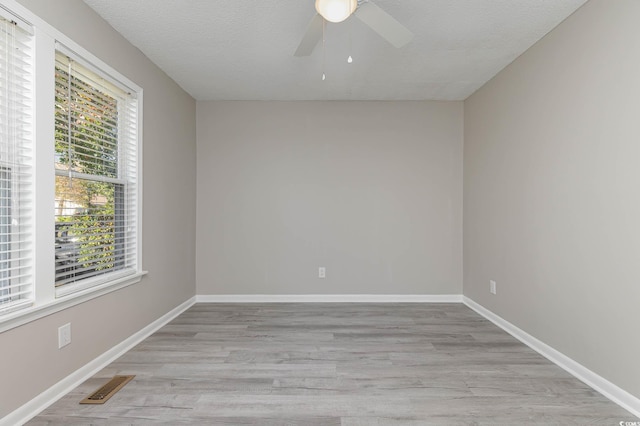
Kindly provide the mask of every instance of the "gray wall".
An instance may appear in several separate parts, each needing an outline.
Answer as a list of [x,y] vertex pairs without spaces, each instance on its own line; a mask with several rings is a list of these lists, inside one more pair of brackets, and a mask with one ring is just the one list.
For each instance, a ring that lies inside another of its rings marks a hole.
[[[139,85],[144,89],[144,165],[143,268],[150,272],[142,282],[56,314],[0,334],[0,365],[11,366],[3,369],[0,385],[0,418],[17,408],[63,378],[191,297],[195,294],[195,101],[136,49],[126,41],[79,0],[20,0],[24,5]],[[61,350],[57,350],[57,327],[67,322],[72,322],[72,344]]]
[[[462,287],[462,131],[462,102],[198,102],[197,109],[198,170],[197,218],[197,294],[461,294]],[[327,267],[327,278],[322,280],[317,277],[319,265]]]
[[[637,102],[640,97],[640,2],[636,0],[591,0],[465,102],[464,193],[464,294],[553,347],[640,398],[640,310],[640,109]],[[497,280],[497,296],[489,295],[489,279]]]

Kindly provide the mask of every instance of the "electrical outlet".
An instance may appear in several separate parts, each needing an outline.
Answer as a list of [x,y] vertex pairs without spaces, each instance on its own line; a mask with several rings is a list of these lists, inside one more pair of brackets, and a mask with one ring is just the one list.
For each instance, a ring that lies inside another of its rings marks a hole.
[[326,278],[326,268],[324,267],[319,267],[318,270],[318,278]]
[[59,349],[70,344],[71,342],[71,325],[72,324],[68,323],[58,328],[58,341]]
[[495,295],[497,292],[497,285],[495,281],[494,280],[490,280],[490,293]]

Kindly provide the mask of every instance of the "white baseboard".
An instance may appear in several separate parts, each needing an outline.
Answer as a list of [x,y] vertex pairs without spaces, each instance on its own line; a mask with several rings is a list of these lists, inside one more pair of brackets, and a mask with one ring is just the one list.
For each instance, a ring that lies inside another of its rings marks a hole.
[[196,298],[192,297],[155,321],[77,370],[36,397],[0,420],[0,426],[8,426],[21,425],[27,422],[49,406],[125,353],[182,313],[196,302]]
[[565,370],[589,386],[634,415],[640,418],[640,400],[634,396],[560,352],[522,330],[464,295],[463,303],[470,308],[537,352]]
[[462,303],[463,298],[461,294],[445,295],[405,295],[401,294],[397,295],[389,294],[333,294],[293,295],[289,294],[276,295],[246,294],[232,295],[227,294],[223,295],[196,295],[196,303]]

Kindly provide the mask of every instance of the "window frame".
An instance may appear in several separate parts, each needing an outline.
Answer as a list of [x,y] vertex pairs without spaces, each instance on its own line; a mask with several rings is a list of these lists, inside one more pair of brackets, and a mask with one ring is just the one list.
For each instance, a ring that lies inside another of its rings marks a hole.
[[[34,40],[34,88],[32,145],[34,150],[33,165],[34,206],[33,211],[33,278],[34,302],[19,309],[0,312],[0,333],[139,282],[147,272],[142,267],[143,240],[142,236],[143,186],[143,105],[144,91],[141,87],[14,0],[2,0],[0,14],[16,17],[33,28]],[[55,153],[54,134],[55,52],[61,46],[80,60],[84,66],[135,93],[137,105],[137,118],[136,201],[135,221],[136,263],[134,272],[125,276],[117,276],[106,282],[99,282],[90,287],[77,289],[69,294],[57,294],[55,287],[55,220],[53,207],[55,198]]]
[[[34,153],[33,141],[24,134],[33,134],[34,114],[35,39],[33,26],[2,6],[0,16],[9,26],[13,25],[15,38],[9,44],[21,44],[29,51],[25,54],[12,55],[6,52],[8,58],[12,57],[19,61],[24,60],[23,65],[9,62],[10,68],[25,70],[27,74],[21,75],[22,84],[13,80],[4,88],[7,93],[13,93],[2,100],[8,114],[7,135],[15,136],[1,149],[9,158],[0,159],[0,174],[6,174],[0,191],[10,195],[0,203],[0,207],[8,216],[3,215],[7,221],[1,224],[7,240],[0,242],[9,252],[0,261],[7,268],[2,270],[0,293],[0,314],[5,314],[20,310],[32,305],[35,299],[34,270],[33,251],[24,247],[34,236],[33,220],[34,212],[30,208],[26,214],[18,216],[19,220],[15,221],[14,211],[21,211],[30,206],[34,198],[34,190],[33,179],[25,179],[24,172],[28,176],[33,174],[34,162]],[[12,108],[14,100],[23,102],[23,108]],[[23,122],[14,129],[19,130],[16,135],[11,131],[12,123]],[[18,109],[25,109],[26,116],[16,114]],[[5,71],[7,76],[19,76],[11,71]],[[20,284],[21,278],[27,277],[27,283]],[[26,153],[27,159],[17,160]],[[18,144],[11,150],[11,143]],[[26,34],[28,39],[22,39]],[[12,274],[18,272],[17,277]],[[18,241],[13,240],[18,236]],[[12,294],[17,289],[17,294]]]
[[[115,166],[116,176],[105,176],[55,168],[55,177],[83,180],[89,182],[99,182],[114,185],[115,197],[114,223],[118,223],[120,214],[125,222],[130,221],[137,225],[139,218],[130,216],[130,207],[126,205],[129,199],[130,192],[137,197],[138,193],[137,185],[139,164],[135,168],[135,176],[130,176],[129,166],[129,155],[133,144],[133,155],[138,159],[139,140],[133,141],[125,135],[127,128],[127,122],[130,117],[126,111],[130,105],[135,104],[136,113],[133,121],[137,121],[138,104],[136,91],[107,75],[97,67],[93,65],[62,44],[57,41],[55,56],[65,56],[69,64],[68,84],[71,85],[74,79],[89,87],[100,90],[104,89],[104,94],[111,97],[117,102],[118,116],[118,132],[115,149],[117,153],[117,158]],[[130,253],[125,250],[131,249],[137,254],[138,244],[137,238],[132,245],[124,242],[129,240],[124,222],[119,232],[117,225],[114,230],[114,239],[118,240],[118,232],[121,233],[122,248],[121,258],[114,258],[123,263],[121,268],[115,268],[103,274],[96,274],[58,286],[56,282],[55,294],[57,298],[61,297],[133,274],[140,261],[135,255],[134,265],[127,265],[131,260]],[[71,140],[73,135],[69,126],[69,150],[76,146]],[[74,74],[71,70],[74,63],[88,74],[79,71]],[[118,243],[114,243],[114,255],[118,252]],[[96,85],[92,80],[104,80]],[[136,198],[134,210],[139,206]],[[58,58],[55,65],[58,69]],[[121,210],[118,214],[118,205]]]

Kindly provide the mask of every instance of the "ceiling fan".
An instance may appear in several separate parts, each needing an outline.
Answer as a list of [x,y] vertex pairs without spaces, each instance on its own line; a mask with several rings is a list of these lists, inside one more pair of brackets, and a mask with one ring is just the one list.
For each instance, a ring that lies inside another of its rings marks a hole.
[[382,9],[368,0],[316,0],[315,4],[317,13],[311,20],[294,56],[309,56],[322,38],[323,32],[323,19],[332,22],[342,22],[353,14],[396,48],[400,48],[407,44],[413,37],[413,33]]

